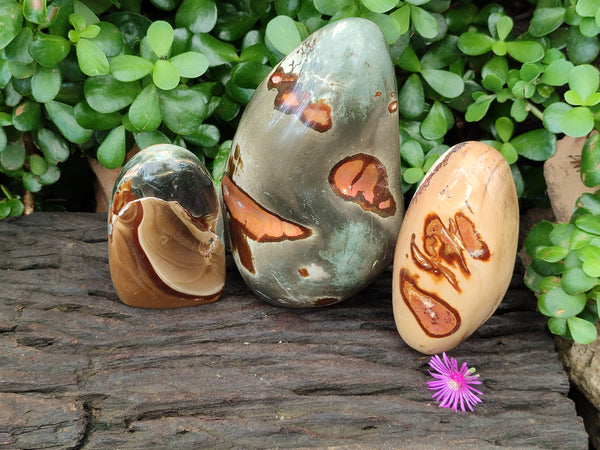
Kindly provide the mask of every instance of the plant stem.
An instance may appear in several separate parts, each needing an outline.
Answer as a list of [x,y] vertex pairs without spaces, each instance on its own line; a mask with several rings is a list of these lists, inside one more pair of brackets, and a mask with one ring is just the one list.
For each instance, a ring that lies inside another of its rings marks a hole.
[[543,121],[543,113],[535,106],[532,103],[528,102],[526,108],[529,111],[535,116],[542,121]]
[[0,189],[8,200],[10,200],[14,198],[12,195],[4,185],[0,185]]
[[28,215],[33,213],[34,211],[34,197],[32,193],[28,190],[26,189],[25,188],[23,196],[23,200],[24,208],[23,215]]

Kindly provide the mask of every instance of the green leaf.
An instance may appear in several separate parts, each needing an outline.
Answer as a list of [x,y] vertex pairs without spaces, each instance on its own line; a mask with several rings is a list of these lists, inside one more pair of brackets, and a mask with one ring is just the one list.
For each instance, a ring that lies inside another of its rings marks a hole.
[[88,141],[93,134],[93,130],[84,129],[76,122],[72,106],[59,102],[54,100],[45,104],[46,110],[50,118],[54,123],[65,138],[74,143],[78,144],[82,144]]
[[408,32],[410,27],[410,4],[405,4],[389,15],[392,18],[398,22],[400,34],[404,34]]
[[591,289],[600,283],[600,279],[588,276],[580,267],[574,267],[564,271],[562,278],[562,289],[569,294],[577,294],[585,292]]
[[17,2],[13,0],[4,0],[0,5],[0,24],[3,24],[0,27],[0,49],[5,48],[17,35],[22,28],[23,14],[22,6]]
[[96,44],[107,57],[113,57],[120,54],[123,50],[124,46],[123,37],[119,29],[111,23],[107,22],[99,22],[97,25],[99,29],[99,33],[93,40],[94,44]]
[[554,317],[562,318],[566,318],[575,316],[581,312],[585,306],[586,300],[586,296],[583,294],[568,294],[559,286],[541,295],[539,299],[544,308]]
[[[185,140],[191,143],[205,148],[209,148],[217,146],[219,142],[220,138],[220,133],[219,128],[214,125],[210,124],[202,124],[195,133],[186,136]],[[206,155],[212,158],[216,157],[216,153],[212,155]]]
[[125,130],[123,126],[119,126],[110,132],[99,147],[97,151],[97,159],[103,166],[109,169],[114,169],[122,165],[124,161],[126,152],[125,149]]
[[575,222],[576,227],[586,232],[591,233],[596,235],[600,235],[600,218],[592,214],[584,214],[576,219]]
[[46,172],[48,168],[48,164],[45,159],[41,156],[37,154],[34,154],[29,157],[29,161],[30,171],[35,175],[42,175]]
[[204,74],[209,66],[208,59],[202,53],[194,52],[185,52],[170,58],[169,61],[176,69],[181,77],[188,78],[195,78]]
[[48,68],[41,66],[39,66],[31,79],[31,90],[33,98],[38,102],[45,103],[54,99],[59,92],[62,84],[62,79],[59,67],[52,68]]
[[478,32],[465,32],[459,36],[457,43],[460,50],[467,55],[475,56],[485,54],[491,50],[495,40],[489,36]]
[[567,54],[571,62],[578,64],[590,63],[596,59],[600,50],[600,43],[597,36],[589,37],[584,36],[579,32],[578,28],[573,26],[569,28],[567,40]]
[[9,216],[14,217],[21,216],[24,211],[24,205],[20,200],[15,198],[10,198],[12,199],[7,199],[0,202],[0,218],[4,218]]
[[140,149],[143,149],[150,146],[155,144],[168,143],[168,144],[172,143],[170,139],[160,131],[156,130],[152,132],[148,132],[134,133],[134,138],[136,143]]
[[581,164],[580,173],[582,182],[588,187],[592,187],[600,185],[600,134],[594,134],[587,139],[581,151]]
[[169,90],[173,89],[179,85],[180,77],[179,73],[176,68],[171,62],[163,60],[156,61],[152,75],[153,83],[159,88],[165,90]]
[[147,36],[148,42],[153,51],[159,58],[163,58],[167,56],[174,39],[174,34],[173,29],[169,23],[164,21],[154,21],[149,27],[147,31]]
[[422,66],[418,57],[412,48],[413,47],[408,46],[401,55],[395,62],[399,67],[407,71],[414,72],[419,72],[422,70]]
[[585,345],[590,344],[596,340],[597,336],[597,331],[596,326],[592,323],[584,319],[577,317],[568,317],[567,320],[567,324],[571,335],[574,341],[578,342],[580,344]]
[[59,163],[67,160],[70,154],[69,147],[62,137],[57,136],[54,132],[45,128],[43,128],[35,132],[33,136],[35,144],[39,147],[43,154],[46,161],[51,165],[56,165]]
[[245,89],[255,89],[271,71],[271,67],[252,62],[243,62],[235,65],[231,72],[231,80],[238,86]]
[[208,33],[213,29],[217,22],[217,17],[218,13],[216,4],[214,0],[184,0],[178,9],[175,18],[175,23],[177,27],[183,27],[187,28],[194,33]]
[[83,73],[90,76],[106,75],[109,71],[109,64],[106,55],[102,52],[98,46],[88,39],[80,39],[76,46],[76,52],[79,65],[80,68]]
[[582,267],[583,270],[588,276],[593,277],[600,277],[600,259],[594,258],[588,258],[583,262]]
[[20,145],[13,144],[9,144],[0,154],[0,165],[5,169],[10,171],[14,171],[20,169],[25,162],[26,158],[26,151],[24,147]]
[[130,107],[128,113],[130,122],[141,132],[150,132],[155,130],[162,123],[162,118],[158,93],[154,85],[149,83],[140,93]]
[[534,41],[513,41],[506,43],[506,49],[508,54],[513,58],[522,63],[531,63],[539,61],[544,57],[545,52],[542,45]]
[[506,142],[501,145],[500,149],[500,153],[502,154],[509,164],[515,164],[518,159],[518,153],[515,148],[511,143],[507,142]]
[[190,45],[190,50],[202,53],[206,56],[209,62],[209,67],[213,67],[238,61],[239,59],[236,49],[232,44],[223,42],[214,37],[209,34],[197,34],[192,37]]
[[512,19],[507,16],[503,15],[496,21],[496,27],[498,38],[499,40],[504,41],[512,30],[514,24]]
[[595,246],[590,243],[590,244],[577,250],[576,254],[579,260],[583,262],[589,259],[600,259],[600,247]]
[[267,23],[265,35],[266,42],[269,48],[282,56],[285,56],[295,49],[302,41],[302,37],[295,21],[287,16],[276,16]]
[[97,37],[100,31],[100,29],[98,25],[92,24],[93,25],[89,25],[79,32],[79,36],[80,38],[93,39]]
[[591,65],[587,64],[584,64],[573,67],[569,74],[569,81],[568,81],[570,89],[574,91],[578,94],[582,101],[584,101],[597,91],[600,80],[600,76],[598,72],[598,69]]
[[597,11],[600,7],[600,2],[597,0],[578,0],[575,5],[575,10],[579,16],[584,17],[594,17],[597,13]]
[[454,73],[443,70],[433,69],[422,69],[421,74],[431,88],[444,97],[449,98],[455,98],[461,95],[464,89],[464,82],[462,78]]
[[563,113],[560,119],[560,127],[562,132],[572,137],[582,137],[591,132],[594,127],[594,119],[590,110],[586,107],[582,107],[575,107]]
[[105,113],[98,112],[89,106],[86,101],[82,101],[74,106],[74,114],[77,122],[81,127],[93,130],[106,130],[114,128],[122,123],[122,116],[119,112]]
[[160,103],[163,122],[169,129],[178,134],[183,135],[191,134],[197,131],[205,117],[206,105],[206,99],[201,93],[183,86],[177,88],[169,91],[163,91],[159,93]]
[[87,102],[95,111],[106,113],[111,113],[119,110],[131,104],[141,90],[138,82],[122,82],[117,80],[108,74],[107,76],[101,76],[88,78],[84,84],[84,94]]
[[541,81],[546,84],[553,86],[562,86],[568,82],[570,73],[574,66],[570,61],[563,59],[558,59],[553,61],[546,67],[542,76]]
[[111,59],[110,64],[110,72],[116,80],[125,82],[129,82],[137,80],[151,73],[154,68],[154,64],[150,61],[142,57],[131,55],[119,55]]
[[398,98],[403,99],[398,104],[399,113],[403,116],[409,119],[415,119],[423,113],[425,109],[425,96],[423,86],[420,77],[414,73],[409,75],[405,82],[399,91]]
[[546,107],[543,113],[543,124],[547,130],[553,133],[562,133],[562,129],[560,123],[561,119],[565,112],[569,111],[573,107],[563,102],[556,102]]
[[562,246],[568,249],[571,235],[574,229],[574,225],[569,223],[556,223],[549,235],[552,244],[558,246]]
[[556,152],[556,135],[543,128],[521,134],[510,141],[520,155],[534,161],[544,161],[550,158]]
[[317,11],[323,14],[331,16],[335,15],[338,11],[351,5],[353,0],[314,0],[313,2],[315,7]]
[[49,165],[45,173],[39,176],[39,180],[41,184],[46,185],[50,185],[56,183],[60,178],[61,173],[57,166],[53,165]]
[[481,120],[487,113],[492,102],[495,100],[496,96],[494,95],[482,95],[477,97],[476,101],[468,106],[465,116],[465,119],[469,122],[477,122]]
[[536,249],[536,257],[544,261],[549,262],[558,262],[564,259],[569,252],[569,249],[561,246],[541,246]]
[[376,24],[382,32],[389,46],[399,40],[402,34],[401,30],[400,25],[397,21],[388,15],[371,12],[366,12],[361,16]]
[[564,21],[565,8],[561,7],[537,7],[534,11],[528,30],[531,35],[535,37],[539,37],[547,35],[559,28]]
[[598,196],[588,193],[583,193],[577,201],[576,206],[578,208],[583,208],[589,212],[595,215],[600,215],[600,199]]
[[528,255],[533,258],[535,255],[537,248],[541,246],[548,246],[552,245],[552,241],[550,239],[550,234],[553,229],[553,224],[549,221],[541,221],[534,226],[529,233],[526,238],[524,242],[524,247]]
[[24,132],[33,130],[40,126],[42,117],[40,104],[31,100],[26,100],[13,110],[12,121],[13,126],[18,130]]
[[562,318],[550,317],[547,322],[549,330],[554,334],[561,336],[568,334],[567,327],[567,320]]
[[7,46],[4,50],[4,57],[10,61],[22,64],[28,64],[34,61],[28,50],[33,40],[33,34],[30,28],[23,28]]
[[373,12],[380,13],[385,13],[394,8],[398,4],[398,0],[361,0],[361,3],[368,9]]
[[37,24],[44,24],[48,22],[48,9],[45,1],[33,0],[23,0],[23,15],[27,21]]
[[423,149],[421,145],[418,141],[414,140],[409,140],[402,143],[400,147],[400,152],[401,158],[405,161],[412,167],[421,168],[424,163],[425,157]]
[[30,172],[25,172],[22,177],[22,181],[25,189],[29,191],[34,193],[38,192],[42,189],[42,185],[39,181],[37,177]]
[[518,122],[522,122],[526,119],[528,115],[528,111],[527,107],[528,105],[526,100],[521,98],[516,98],[511,106],[510,114],[513,119]]
[[439,29],[438,23],[434,16],[424,9],[410,4],[410,14],[411,22],[416,32],[425,39],[433,39],[438,35]]
[[501,117],[496,120],[495,124],[495,128],[499,138],[503,142],[508,142],[512,136],[514,130],[514,126],[513,121],[506,117]]
[[419,183],[424,176],[424,172],[422,168],[418,167],[412,167],[404,171],[402,175],[404,182],[411,184],[415,184]]
[[51,68],[55,66],[65,59],[69,52],[71,47],[70,43],[67,40],[60,36],[50,35],[42,33],[37,33],[35,40],[29,45],[29,51],[35,61],[45,67]]
[[442,104],[436,100],[421,124],[420,129],[422,136],[430,140],[435,140],[443,137],[449,129],[449,125],[446,121],[446,113]]

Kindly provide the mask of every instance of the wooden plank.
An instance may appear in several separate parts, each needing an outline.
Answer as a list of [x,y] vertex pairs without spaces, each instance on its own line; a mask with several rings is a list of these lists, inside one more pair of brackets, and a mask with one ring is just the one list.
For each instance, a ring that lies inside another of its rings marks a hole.
[[[455,445],[484,448],[497,446],[587,448],[588,438],[568,394],[569,383],[556,354],[552,340],[546,333],[543,319],[535,310],[535,298],[522,284],[519,270],[499,310],[482,328],[450,354],[477,367],[483,382],[484,402],[472,413],[457,413],[437,407],[426,388],[429,358],[406,347],[395,330],[391,307],[391,271],[386,271],[370,287],[344,303],[321,309],[291,310],[272,306],[252,296],[230,260],[223,298],[213,304],[170,310],[148,310],[132,308],[120,303],[112,287],[108,267],[105,216],[100,214],[38,213],[31,216],[0,221],[0,411],[0,440],[18,447],[17,443],[26,442],[28,447],[91,448],[126,448],[214,446],[221,447],[430,447]],[[21,411],[34,411],[38,414],[24,414],[16,423],[7,423]],[[58,422],[71,432],[51,431]]]

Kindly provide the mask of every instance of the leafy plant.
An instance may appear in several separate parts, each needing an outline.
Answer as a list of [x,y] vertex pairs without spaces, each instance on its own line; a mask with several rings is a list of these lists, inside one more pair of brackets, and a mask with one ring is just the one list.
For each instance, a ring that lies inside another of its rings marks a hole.
[[527,286],[538,294],[538,310],[548,318],[548,326],[553,333],[583,344],[591,343],[598,337],[595,324],[599,321],[600,281],[600,190],[593,194],[583,194],[577,201],[577,207],[569,223],[554,224],[548,221],[542,221],[535,226],[525,240],[525,251],[533,259],[526,272],[525,281]]

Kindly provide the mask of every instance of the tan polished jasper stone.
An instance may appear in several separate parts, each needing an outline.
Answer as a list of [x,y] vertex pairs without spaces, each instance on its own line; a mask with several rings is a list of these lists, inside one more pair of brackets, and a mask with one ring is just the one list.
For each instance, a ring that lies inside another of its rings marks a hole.
[[422,353],[433,354],[451,349],[468,337],[493,314],[508,288],[513,271],[517,248],[519,217],[518,199],[509,165],[499,152],[486,144],[475,142],[466,142],[453,147],[443,154],[427,174],[415,194],[406,213],[397,242],[393,274],[393,303],[395,320],[399,333],[407,344]]

